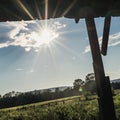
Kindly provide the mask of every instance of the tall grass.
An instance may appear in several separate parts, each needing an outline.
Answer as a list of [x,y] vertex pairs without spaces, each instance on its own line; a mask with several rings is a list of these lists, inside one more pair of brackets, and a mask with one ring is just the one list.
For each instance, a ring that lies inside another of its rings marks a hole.
[[[42,107],[41,104],[42,103],[40,103],[29,105],[18,107],[6,109],[1,109],[0,112],[0,120],[99,120],[99,116],[98,105],[97,99],[89,100],[85,101],[85,100],[80,101],[76,99],[75,99],[72,101],[67,102],[64,104],[59,102],[59,104],[54,104],[50,106],[45,103],[44,103]],[[116,93],[118,94],[114,97],[114,100],[116,112],[117,119],[120,120],[120,93]],[[55,100],[54,102],[56,102]]]

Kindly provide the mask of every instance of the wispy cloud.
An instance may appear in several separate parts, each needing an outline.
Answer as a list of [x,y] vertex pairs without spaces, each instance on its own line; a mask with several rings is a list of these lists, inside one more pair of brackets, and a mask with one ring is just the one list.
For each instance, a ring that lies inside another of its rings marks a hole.
[[120,32],[116,33],[112,35],[110,35],[109,40],[109,45],[107,46],[115,46],[120,44]]
[[[113,34],[109,36],[109,40],[108,47],[116,46],[120,44],[120,32]],[[90,45],[88,45],[87,47],[86,45],[84,52],[82,53],[86,53],[90,52]],[[99,41],[100,47],[102,43],[102,36],[101,38],[100,36]]]
[[63,24],[58,21],[56,21],[55,23],[54,21],[54,25],[58,28],[56,29],[60,29],[67,26],[65,25],[67,24]]
[[[2,30],[0,32],[2,32],[2,34],[0,34],[0,39],[2,39],[2,42],[0,42],[0,48],[2,48],[12,46],[19,46],[25,49],[25,51],[30,51],[31,49],[35,49],[33,50],[38,51],[38,48],[40,48],[40,42],[37,42],[40,40],[35,40],[35,37],[39,38],[39,33],[37,33],[39,30],[40,29],[38,28],[43,29],[39,27],[42,27],[43,26],[41,22],[42,21],[35,20],[37,21],[27,21],[13,22],[9,22],[5,23],[4,22],[5,26],[3,26],[3,33]],[[60,29],[66,26],[67,25],[61,24],[58,20],[58,22],[53,21],[52,26],[55,29]],[[39,43],[39,46],[36,45]],[[1,27],[1,23],[0,25]]]
[[84,52],[82,53],[86,53],[90,52],[90,45],[88,45],[87,47],[86,45]]
[[17,68],[16,71],[22,71],[25,70],[21,68]]

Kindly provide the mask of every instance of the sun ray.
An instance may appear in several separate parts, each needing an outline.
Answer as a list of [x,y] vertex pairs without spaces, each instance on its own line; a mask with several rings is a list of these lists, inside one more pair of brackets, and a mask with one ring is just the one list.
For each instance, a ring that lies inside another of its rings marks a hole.
[[80,30],[78,29],[74,30],[70,30],[66,31],[64,30],[63,32],[61,31],[58,33],[63,35],[68,33],[70,33],[68,34],[73,33],[80,32]]
[[42,18],[40,11],[40,10],[37,3],[35,2],[37,1],[34,1],[36,8],[39,19],[41,20]]
[[78,0],[74,0],[68,7],[62,14],[61,16],[65,16],[75,4],[77,1]]
[[60,42],[59,41],[55,41],[56,45],[57,44],[72,54],[78,57],[79,57],[80,54],[78,53],[75,52],[77,51],[71,50],[71,49]]
[[52,18],[54,18],[56,16],[59,6],[60,1],[57,1],[57,4],[54,11],[53,12]]
[[31,73],[31,70],[35,70],[35,66],[38,65],[38,60],[42,49],[39,49],[39,51],[37,51],[36,55],[33,61],[33,64],[31,66],[29,71],[27,72],[30,73]]
[[45,0],[45,20],[49,19],[48,18],[48,0]]
[[[56,70],[57,72],[57,64],[55,58],[56,60],[55,56],[55,52],[53,50],[54,44],[50,44],[52,45],[48,45],[48,47],[47,47],[50,55],[52,59],[53,67],[54,65],[55,73],[57,74]],[[55,49],[54,48],[54,50],[55,50]]]
[[17,0],[17,2],[21,7],[27,14],[32,20],[34,20],[33,16],[31,14],[24,5],[20,0]]
[[32,39],[37,43],[35,44],[37,48],[38,47],[41,45],[45,44],[46,45],[51,44],[49,43],[56,39],[59,35],[54,31],[52,29],[46,28],[43,27],[43,29],[37,32],[33,32],[31,38],[32,36]]

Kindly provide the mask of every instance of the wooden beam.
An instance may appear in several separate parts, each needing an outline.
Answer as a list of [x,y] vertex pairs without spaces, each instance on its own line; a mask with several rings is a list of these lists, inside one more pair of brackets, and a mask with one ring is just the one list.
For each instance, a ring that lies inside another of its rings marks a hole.
[[101,120],[116,120],[115,111],[113,101],[111,89],[109,78],[110,77],[105,77],[104,67],[103,64],[101,55],[100,50],[96,28],[94,20],[94,18],[90,17],[89,18],[85,18],[88,34],[91,50],[93,61],[93,65],[95,76],[96,83],[97,87],[98,96],[99,100],[99,108]]
[[[81,0],[0,0],[0,22],[11,21],[29,20],[38,19],[42,19],[57,18],[62,17],[76,19],[76,20],[87,17],[92,15],[95,17],[104,17],[108,15],[111,16],[120,16],[120,0]],[[48,9],[46,12],[46,4]],[[47,12],[47,18],[45,15]]]
[[107,53],[108,44],[109,36],[110,28],[111,20],[111,16],[107,16],[109,17],[105,17],[104,25],[103,36],[101,49],[101,53],[104,55],[108,54]]

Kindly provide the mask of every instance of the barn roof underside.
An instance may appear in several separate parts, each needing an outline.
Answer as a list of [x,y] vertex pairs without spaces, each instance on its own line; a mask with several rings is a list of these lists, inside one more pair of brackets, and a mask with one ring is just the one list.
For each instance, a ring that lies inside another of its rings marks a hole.
[[0,0],[0,22],[11,21],[29,20],[36,19],[42,19],[57,18],[61,17],[77,19],[89,17],[97,17],[116,16],[120,16],[120,0]]

